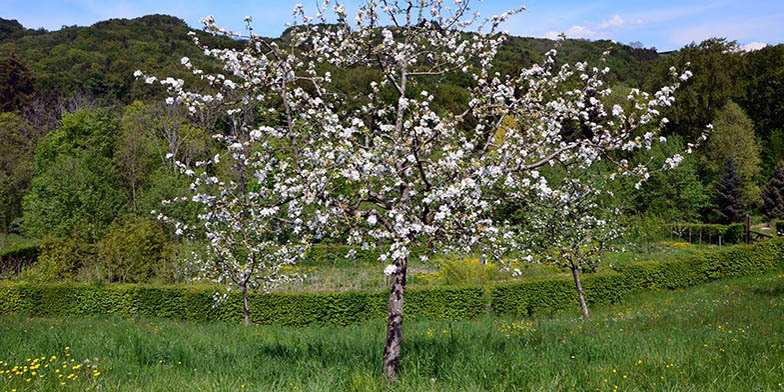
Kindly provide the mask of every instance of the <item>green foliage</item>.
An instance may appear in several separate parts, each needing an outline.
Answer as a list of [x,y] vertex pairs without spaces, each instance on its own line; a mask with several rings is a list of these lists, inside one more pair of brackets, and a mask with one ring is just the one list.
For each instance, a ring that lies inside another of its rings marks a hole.
[[41,238],[48,235],[61,236],[78,235],[91,242],[96,241],[114,220],[123,215],[126,207],[126,201],[117,185],[118,181],[112,162],[118,126],[116,119],[107,111],[87,111],[81,110],[63,117],[62,126],[44,138],[38,146],[35,161],[35,174],[30,191],[23,199],[25,231],[31,236]]
[[156,157],[154,145],[156,141],[150,134],[150,121],[146,118],[150,115],[145,111],[145,106],[140,101],[126,107],[120,122],[120,132],[115,153],[113,157],[113,162],[124,189],[132,214],[146,214],[150,211],[139,211],[139,204],[145,186],[149,183],[151,175],[156,163]]
[[465,285],[472,285],[477,286],[486,285],[499,280],[507,278],[508,274],[500,271],[496,265],[492,263],[482,264],[480,259],[469,257],[434,257],[433,263],[439,268],[437,271],[416,273],[413,277],[415,281],[420,281],[426,284]]
[[[192,320],[218,320],[238,322],[242,319],[241,293],[232,292],[225,303],[213,309],[215,288],[202,286],[156,286],[123,284],[111,285],[6,283],[0,286],[0,313],[23,312],[33,316],[85,316],[101,314],[134,315]],[[642,289],[681,288],[721,278],[743,276],[784,266],[784,237],[750,245],[740,245],[713,252],[706,252],[686,259],[648,262],[618,266],[617,271],[585,275],[583,279],[587,302],[592,304],[617,302],[632,291]],[[450,320],[474,318],[486,313],[489,306],[494,313],[520,315],[559,311],[576,306],[573,283],[567,277],[534,279],[491,286],[450,286],[408,289],[405,304],[406,317]],[[342,325],[385,317],[387,293],[348,291],[324,293],[250,293],[251,320],[257,323],[289,325],[326,324]],[[77,252],[72,241],[59,245],[57,255]],[[44,245],[41,258],[53,258],[52,245]]]
[[29,131],[29,124],[17,115],[12,113],[0,113],[0,232],[7,233],[11,231],[12,222],[22,216],[22,200],[29,187],[33,174],[33,160],[32,156],[35,141]]
[[48,238],[41,243],[37,262],[30,267],[22,272],[22,278],[29,281],[41,283],[70,281],[74,280],[82,267],[91,264],[91,261],[94,257],[94,248],[85,243],[82,238],[74,237],[65,237],[63,238]]
[[[693,155],[687,155],[676,169],[653,172],[649,180],[636,190],[631,181],[627,181],[614,193],[630,201],[628,208],[636,214],[644,214],[651,215],[668,222],[692,222],[701,221],[702,213],[712,204],[710,194],[700,175],[698,162]],[[651,167],[663,167],[667,158],[682,152],[685,144],[680,136],[675,135],[669,138],[667,144],[655,144],[652,149],[636,159],[642,164],[650,159]]]
[[780,219],[784,219],[784,161],[777,166],[777,167],[773,176],[770,181],[766,186],[762,195],[763,201],[762,211],[765,217],[769,221]]
[[767,138],[767,141],[763,141],[762,145],[763,175],[765,178],[769,178],[773,176],[776,167],[780,162],[784,161],[784,128],[772,130]]
[[670,121],[667,128],[668,133],[682,135],[687,142],[694,142],[703,132],[706,126],[714,121],[715,114],[731,100],[737,100],[745,94],[743,56],[737,48],[737,43],[721,38],[712,38],[697,44],[693,43],[672,54],[660,57],[645,81],[645,90],[654,90],[670,84],[672,80],[669,69],[674,66],[678,70],[688,69],[695,75],[680,87],[675,94],[676,103],[663,113]]
[[24,109],[25,105],[29,102],[34,91],[34,83],[32,73],[24,63],[14,53],[10,57],[4,58],[0,58],[0,112],[15,112]]
[[157,270],[162,268],[168,261],[166,237],[160,227],[146,219],[138,218],[129,220],[123,224],[117,224],[110,228],[107,234],[97,245],[97,264],[108,281],[128,283],[148,282],[155,274]]
[[6,19],[0,18],[0,41],[12,38],[17,38],[23,34],[26,30],[17,20],[13,19]]
[[[191,81],[198,79],[178,64],[182,56],[188,56],[211,72],[215,67],[215,61],[209,61],[187,35],[191,30],[183,20],[163,15],[150,15],[132,20],[114,19],[97,23],[89,27],[65,27],[59,31],[45,32],[25,31],[21,37],[0,42],[0,53],[9,51],[12,46],[30,66],[37,80],[37,89],[48,94],[70,96],[76,93],[85,93],[106,102],[117,102],[128,104],[134,100],[162,94],[163,89],[153,89],[134,82],[133,73],[138,68],[154,74],[169,75]],[[212,46],[240,48],[245,43],[222,37],[213,37],[203,32],[196,30],[202,41]]]
[[[44,285],[21,283],[8,283],[0,287],[0,314],[12,312],[23,312],[37,316],[87,316],[100,314],[158,317],[191,320],[227,321],[240,322],[243,316],[241,295],[233,292],[226,301],[215,309],[213,295],[217,289],[212,287],[190,286],[148,286],[124,284],[104,286],[80,284],[58,284]],[[342,292],[338,293],[300,293],[296,294],[278,293],[266,294],[250,293],[250,317],[255,323],[286,325],[331,324],[343,325],[385,317],[388,294],[367,292]],[[433,288],[408,290],[406,300],[406,316],[413,318],[442,319],[450,320],[475,318],[485,313],[483,288],[437,287]]]
[[725,164],[731,158],[737,170],[745,196],[745,205],[750,207],[758,204],[760,200],[760,190],[756,184],[761,170],[760,148],[756,140],[753,123],[746,115],[741,107],[730,100],[718,113],[713,123],[714,127],[705,146],[703,166],[711,176],[714,182],[718,183],[727,171]]
[[[770,136],[774,130],[784,130],[784,74],[784,44],[766,46],[761,49],[748,53],[743,56],[746,63],[746,71],[743,76],[748,82],[747,92],[740,102],[754,122],[757,132],[761,140],[772,140]],[[771,169],[782,157],[765,162]],[[778,154],[784,153],[784,151],[779,150]]]

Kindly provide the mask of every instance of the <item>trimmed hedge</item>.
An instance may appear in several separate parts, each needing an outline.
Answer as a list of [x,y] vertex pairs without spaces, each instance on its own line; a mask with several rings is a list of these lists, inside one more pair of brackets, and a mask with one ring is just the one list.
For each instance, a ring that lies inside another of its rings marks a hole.
[[[234,291],[220,307],[213,308],[215,288],[207,286],[86,285],[76,284],[37,285],[25,283],[2,283],[0,287],[0,314],[24,312],[32,316],[88,316],[102,314],[172,318],[188,320],[241,322],[242,317],[241,296]],[[697,255],[683,260],[634,264],[619,267],[614,271],[583,275],[583,285],[588,304],[616,303],[636,289],[672,289],[690,286],[721,278],[749,275],[784,266],[784,236],[750,245],[740,245]],[[476,318],[488,312],[518,316],[560,311],[578,306],[577,298],[571,277],[526,280],[487,287],[437,287],[408,289],[406,293],[405,310],[407,318],[440,319],[456,320]],[[250,317],[255,323],[297,326],[312,324],[334,324],[343,325],[386,317],[388,296],[386,292],[347,291],[323,293],[294,293],[250,294]]]
[[22,268],[35,262],[40,252],[40,243],[37,241],[28,241],[26,242],[16,243],[0,249],[0,278],[9,273],[17,274],[21,272]]
[[[745,276],[777,268],[784,267],[784,238],[777,238],[750,245],[740,245],[702,254],[677,261],[648,262],[617,267],[617,272],[592,274],[584,274],[582,279],[587,303],[592,304],[617,302],[632,291],[643,289],[673,289],[687,287],[722,278]],[[573,283],[570,277],[558,279],[544,279],[497,285],[490,290],[491,308],[494,313],[520,316],[558,311],[576,306],[578,302]]]
[[[64,284],[38,285],[22,283],[8,283],[0,286],[0,314],[20,312],[39,317],[108,315],[157,317],[201,321],[227,321],[240,322],[243,316],[241,298],[236,292],[218,307],[213,307],[215,288],[207,286],[180,287],[176,286],[115,285],[99,286],[80,284]],[[336,324],[343,325],[386,317],[388,293],[348,291],[331,293],[277,293],[267,294],[249,293],[250,317],[255,323],[297,326],[312,324]],[[457,320],[475,318],[485,313],[484,289],[475,287],[436,287],[423,289],[409,289],[406,294],[406,316],[416,318]]]

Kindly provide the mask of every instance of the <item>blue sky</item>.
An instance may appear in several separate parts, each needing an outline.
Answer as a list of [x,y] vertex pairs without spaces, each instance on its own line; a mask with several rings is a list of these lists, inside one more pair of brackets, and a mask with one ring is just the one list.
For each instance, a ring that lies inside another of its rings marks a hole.
[[[561,1],[533,0],[523,1],[489,0],[479,3],[474,0],[473,8],[486,16],[500,13],[509,8],[525,4],[527,11],[509,21],[505,27],[511,34],[523,36],[552,37],[563,31],[573,38],[610,39],[622,42],[640,41],[647,47],[656,46],[660,51],[676,49],[690,42],[716,36],[726,37],[742,44],[776,44],[784,42],[784,0],[708,0],[686,1],[664,0],[654,1],[616,0],[583,1],[569,0]],[[317,0],[257,0],[217,1],[193,0],[0,0],[0,17],[18,20],[27,27],[55,30],[64,25],[87,25],[110,18],[131,18],[154,13],[168,14],[180,17],[194,27],[200,27],[199,17],[214,15],[219,25],[235,29],[241,28],[244,15],[253,16],[256,33],[267,36],[278,36],[285,27],[284,23],[291,20],[291,10],[297,1],[314,8]],[[351,11],[360,0],[346,0],[345,4]]]

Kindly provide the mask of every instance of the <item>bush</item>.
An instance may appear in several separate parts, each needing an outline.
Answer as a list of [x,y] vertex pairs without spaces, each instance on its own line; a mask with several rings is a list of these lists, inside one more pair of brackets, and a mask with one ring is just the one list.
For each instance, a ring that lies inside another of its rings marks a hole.
[[163,269],[167,262],[167,244],[165,235],[159,226],[145,219],[138,218],[130,220],[123,224],[112,226],[107,234],[97,245],[98,254],[97,261],[102,274],[111,282],[136,283],[149,281],[159,269]]
[[427,284],[466,285],[485,285],[497,280],[508,277],[508,274],[499,271],[496,265],[491,263],[484,266],[478,258],[472,258],[460,257],[456,258],[446,257],[439,257],[434,259],[433,263],[439,267],[439,270],[432,272],[424,272],[416,274],[413,277],[417,280]]
[[36,263],[26,270],[22,271],[22,278],[34,282],[46,282],[67,281],[74,280],[81,267],[85,265],[89,265],[94,256],[94,251],[93,247],[87,244],[83,239],[74,237],[68,237],[64,238],[49,238],[43,241],[40,246],[40,253]]

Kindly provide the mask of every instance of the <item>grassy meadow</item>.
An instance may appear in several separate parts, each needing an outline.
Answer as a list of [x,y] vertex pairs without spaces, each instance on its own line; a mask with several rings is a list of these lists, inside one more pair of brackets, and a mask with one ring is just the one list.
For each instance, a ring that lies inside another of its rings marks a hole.
[[474,321],[438,322],[408,320],[404,327],[404,349],[399,382],[388,386],[379,375],[385,325],[380,321],[345,327],[319,326],[296,328],[199,323],[151,319],[95,318],[87,319],[31,319],[22,314],[0,317],[0,391],[79,390],[160,391],[180,390],[227,391],[243,390],[266,391],[734,391],[784,391],[784,274],[777,272],[759,276],[717,282],[685,290],[643,292],[618,305],[593,308],[593,322],[581,321],[578,309],[524,320],[485,317]]

